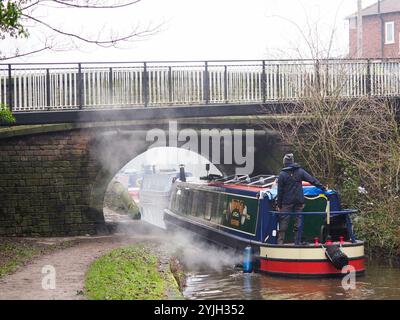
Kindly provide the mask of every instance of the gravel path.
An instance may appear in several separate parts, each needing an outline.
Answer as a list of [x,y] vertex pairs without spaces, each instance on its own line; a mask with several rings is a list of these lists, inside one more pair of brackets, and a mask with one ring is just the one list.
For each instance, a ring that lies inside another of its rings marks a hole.
[[[75,300],[86,299],[82,293],[84,286],[85,273],[89,266],[94,260],[112,249],[138,242],[159,242],[163,237],[163,231],[153,227],[141,221],[130,221],[129,226],[125,225],[122,231],[109,236],[89,237],[65,238],[66,239],[78,239],[79,243],[69,248],[61,250],[39,257],[28,264],[22,267],[13,274],[7,275],[0,279],[0,300],[17,300],[22,299],[33,300],[50,299]],[[42,289],[42,280],[48,275],[42,272],[44,266],[54,266],[56,272],[55,283],[55,289]],[[53,238],[44,238],[39,240],[44,242],[59,241],[61,239]]]

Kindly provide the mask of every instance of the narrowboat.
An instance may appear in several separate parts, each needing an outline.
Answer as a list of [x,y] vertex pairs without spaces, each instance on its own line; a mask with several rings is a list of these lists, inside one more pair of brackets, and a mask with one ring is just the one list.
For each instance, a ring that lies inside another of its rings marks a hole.
[[[163,218],[163,210],[168,207],[172,188],[174,182],[179,176],[179,171],[174,169],[156,170],[155,169],[151,172],[147,172],[143,176],[140,184],[140,188],[138,193],[139,201],[139,208],[141,215],[141,219],[160,228],[165,229]],[[192,173],[186,172],[184,177],[188,178],[192,176]]]
[[[250,249],[252,253],[252,265],[254,271],[280,276],[301,277],[327,277],[342,276],[351,269],[357,276],[364,274],[364,241],[357,240],[353,231],[351,216],[357,210],[342,209],[338,192],[333,190],[323,191],[303,181],[303,189],[305,197],[305,207],[302,213],[298,236],[295,238],[292,231],[294,219],[298,213],[276,211],[277,183],[277,175],[260,175],[252,177],[244,176],[223,177],[207,176],[196,182],[174,181],[169,207],[164,210],[164,219],[167,229],[182,229],[189,230],[211,242],[224,247],[229,247],[244,253]],[[279,215],[290,215],[290,222],[283,245],[277,243],[279,228]]]

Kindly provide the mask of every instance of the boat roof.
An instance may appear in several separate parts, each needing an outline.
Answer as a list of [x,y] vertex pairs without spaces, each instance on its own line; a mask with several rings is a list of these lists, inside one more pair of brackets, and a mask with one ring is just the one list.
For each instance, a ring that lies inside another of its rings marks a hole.
[[245,175],[234,175],[221,178],[213,180],[212,183],[226,185],[235,185],[251,187],[262,188],[266,188],[270,187],[275,183],[278,176],[269,174],[265,175],[259,175],[252,177]]
[[[278,176],[274,175],[259,175],[254,177],[250,177],[246,175],[238,176],[237,175],[217,179],[207,182],[200,183],[186,182],[182,183],[188,186],[194,186],[197,188],[205,190],[222,191],[251,196],[257,196],[262,192],[268,194],[269,198],[272,199],[276,197],[277,193],[277,180]],[[304,196],[313,196],[318,195],[322,192],[320,189],[310,184],[309,182],[302,181]],[[325,194],[333,194],[337,192],[330,190]]]

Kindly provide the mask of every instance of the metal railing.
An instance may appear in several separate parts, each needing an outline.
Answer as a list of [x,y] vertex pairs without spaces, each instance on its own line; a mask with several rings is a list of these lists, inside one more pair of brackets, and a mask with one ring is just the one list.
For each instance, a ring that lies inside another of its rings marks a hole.
[[309,96],[315,90],[328,97],[333,95],[348,98],[367,96],[400,96],[400,60],[247,60],[241,61],[145,62],[109,63],[0,64],[0,103],[7,105],[15,112],[22,111],[35,111],[73,109],[89,109],[189,105],[236,104],[263,103],[273,101],[294,101]]
[[[299,226],[298,227],[298,231],[297,236],[295,240],[295,244],[298,245],[301,243],[302,236],[304,224],[304,216],[320,216],[327,217],[327,211],[321,212],[290,212],[272,211],[268,211],[269,214],[273,215],[275,222],[273,223],[275,226],[275,230],[279,221],[278,216],[292,216],[301,217]],[[357,210],[351,209],[345,209],[347,210],[335,211],[329,211],[329,218],[340,216],[345,216],[346,227],[350,239],[352,243],[356,243],[356,239],[353,230],[353,226],[349,215],[357,213]]]

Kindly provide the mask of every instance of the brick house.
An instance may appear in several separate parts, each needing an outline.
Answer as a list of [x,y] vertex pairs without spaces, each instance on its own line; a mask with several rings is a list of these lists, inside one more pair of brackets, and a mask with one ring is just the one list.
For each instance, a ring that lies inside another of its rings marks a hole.
[[[400,0],[382,0],[362,10],[362,52],[359,54],[364,58],[400,58]],[[349,21],[349,55],[352,59],[358,57],[357,42],[357,18],[358,14],[354,13],[353,15],[346,17]]]

